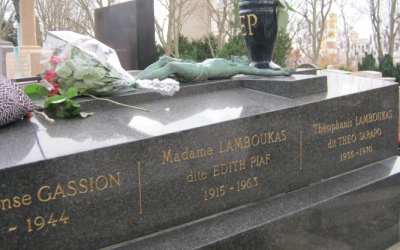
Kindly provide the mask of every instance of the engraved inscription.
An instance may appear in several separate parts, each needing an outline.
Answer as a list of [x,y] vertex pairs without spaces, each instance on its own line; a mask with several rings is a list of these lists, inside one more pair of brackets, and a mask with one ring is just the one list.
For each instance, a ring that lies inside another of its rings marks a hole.
[[22,206],[27,206],[31,204],[32,202],[32,197],[28,194],[24,194],[26,195],[19,196],[15,196],[11,198],[5,198],[0,200],[1,204],[1,210],[6,210],[14,208],[18,208]]
[[[242,15],[240,16],[241,24],[242,35],[245,36],[249,35],[251,36],[255,35],[253,33],[253,27],[255,27],[258,22],[258,17],[254,14],[249,14],[247,15]],[[247,32],[246,30],[248,30],[248,34]],[[247,19],[247,23],[246,21]]]
[[[333,149],[339,147],[343,147],[344,148],[348,146],[354,147],[357,143],[371,141],[369,145],[363,145],[358,149],[344,151],[340,153],[339,161],[347,161],[359,157],[363,157],[373,152],[373,145],[374,139],[381,137],[384,133],[383,129],[379,126],[379,122],[387,120],[393,119],[393,110],[385,110],[377,112],[359,115],[344,121],[339,121],[337,120],[333,123],[321,123],[313,124],[312,128],[314,135],[339,133],[340,131],[344,131],[349,128],[356,128],[358,132],[344,134],[336,137],[330,138],[326,144],[328,149]],[[365,125],[371,125],[374,124],[373,128],[364,129]]]
[[337,131],[348,128],[353,126],[353,122],[352,120],[342,121],[340,122],[336,120],[336,122],[331,124],[320,124],[322,123],[314,124],[313,126],[314,134],[329,133],[333,133],[336,131]]
[[65,210],[64,210],[60,217],[56,217],[53,212],[48,219],[47,219],[42,216],[37,216],[33,219],[31,218],[26,219],[27,225],[27,231],[29,232],[33,232],[34,230],[38,231],[42,229],[46,226],[50,226],[55,227],[59,223],[64,223],[64,224],[68,223],[69,217],[65,215]]
[[199,190],[203,197],[204,201],[219,199],[223,197],[259,187],[259,178],[254,176],[239,180],[234,179],[237,173],[241,173],[242,178],[247,174],[252,175],[269,164],[273,158],[271,153],[267,152],[261,154],[249,155],[245,158],[234,158],[236,152],[253,148],[262,148],[266,146],[285,142],[288,137],[287,132],[284,128],[280,130],[263,132],[218,140],[216,144],[200,148],[192,148],[188,146],[181,147],[181,150],[171,149],[166,149],[161,151],[161,163],[165,166],[184,162],[196,159],[200,159],[205,160],[216,154],[225,155],[231,153],[232,158],[224,158],[228,161],[214,163],[207,166],[202,166],[201,169],[196,167],[191,167],[185,176],[185,182],[193,185],[196,183],[204,183],[206,186],[206,180],[217,178],[221,183],[219,185],[208,187],[199,186]]
[[356,117],[356,123],[355,121],[356,126],[373,123],[378,121],[382,121],[390,119],[394,118],[393,117],[393,111],[391,110],[387,111],[384,111],[373,113],[363,115],[359,116]]
[[235,138],[223,141],[220,141],[219,146],[219,152],[221,153],[230,152],[242,149],[246,149],[252,147],[256,147],[260,145],[263,145],[286,141],[287,137],[286,134],[286,130],[283,130],[275,132],[269,132],[247,136]]
[[232,185],[223,185],[215,187],[213,187],[204,191],[204,200],[206,201],[218,198],[220,198],[230,193],[236,193],[251,189],[258,187],[259,184],[258,177],[254,177],[238,181]]
[[354,158],[358,156],[362,156],[366,154],[372,153],[373,151],[373,147],[371,146],[365,146],[367,147],[363,147],[358,150],[354,151],[355,150],[345,152],[340,155],[340,160],[343,161],[349,160]]
[[181,152],[172,152],[172,150],[163,151],[163,159],[162,164],[171,163],[189,160],[199,158],[201,158],[213,155],[213,148],[210,147],[206,149],[189,149],[189,147],[185,147],[185,149]]
[[116,186],[120,187],[120,172],[115,175],[110,174],[107,176],[101,175],[95,178],[83,178],[77,181],[70,181],[65,185],[60,183],[53,187],[49,185],[45,185],[39,188],[37,195],[38,200],[42,202],[47,202],[51,200],[55,200],[59,198],[65,198],[97,191],[101,191]]
[[[38,202],[45,203],[65,198],[72,198],[81,195],[88,195],[94,192],[99,192],[108,189],[121,187],[121,173],[119,172],[115,174],[98,175],[97,177],[83,178],[76,180],[71,180],[64,183],[41,185],[34,194],[28,194],[18,195],[8,198],[1,198],[0,201],[1,211],[19,208],[25,206],[32,206]],[[52,212],[47,214],[37,215],[33,217],[29,217],[25,220],[27,225],[12,225],[8,228],[8,232],[12,232],[26,229],[26,232],[30,233],[41,230],[45,228],[52,228],[62,224],[67,224],[69,219],[69,218],[65,209],[62,213]]]

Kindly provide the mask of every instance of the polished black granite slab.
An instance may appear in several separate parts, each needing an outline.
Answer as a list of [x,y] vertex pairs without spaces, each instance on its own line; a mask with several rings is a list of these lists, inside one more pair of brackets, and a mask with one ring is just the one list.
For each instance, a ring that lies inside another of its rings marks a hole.
[[209,217],[149,236],[112,246],[105,249],[258,249],[369,249],[373,250],[386,249],[400,241],[400,193],[400,158],[394,157],[387,160],[373,164],[349,173],[267,200],[247,205],[213,216]]
[[[181,90],[172,97],[165,97],[158,94],[141,92],[123,94],[110,98],[129,104],[147,108],[152,112],[147,113],[95,101],[81,100],[84,111],[96,113],[88,119],[59,120],[52,125],[37,117],[0,128],[0,152],[1,214],[0,226],[3,243],[8,247],[29,248],[33,242],[42,248],[101,248],[151,234],[210,216],[251,203],[261,201],[355,170],[397,154],[398,86],[393,83],[378,81],[366,82],[358,79],[328,75],[328,82],[321,81],[320,85],[327,85],[327,91],[291,98],[269,93],[274,88],[263,88],[263,78],[238,76],[230,80],[212,81],[200,84],[182,85]],[[269,86],[293,83],[297,81],[315,81],[316,76],[295,76],[289,77],[264,78]]]
[[155,39],[154,6],[154,1],[144,0],[133,0],[101,8],[94,9],[95,25],[94,30],[96,39],[109,46],[114,49],[117,54],[122,67],[126,70],[142,70],[157,60],[156,56]]

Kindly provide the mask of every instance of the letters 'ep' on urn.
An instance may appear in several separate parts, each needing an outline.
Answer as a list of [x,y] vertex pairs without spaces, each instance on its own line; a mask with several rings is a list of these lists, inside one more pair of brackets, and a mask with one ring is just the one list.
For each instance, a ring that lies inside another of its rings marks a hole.
[[246,46],[252,61],[250,65],[259,68],[275,68],[270,64],[272,61],[272,57],[278,33],[278,27],[276,14],[277,2],[276,0],[266,0],[262,1],[258,0],[240,0],[239,7],[240,10],[239,15],[240,17],[242,34],[244,38]]

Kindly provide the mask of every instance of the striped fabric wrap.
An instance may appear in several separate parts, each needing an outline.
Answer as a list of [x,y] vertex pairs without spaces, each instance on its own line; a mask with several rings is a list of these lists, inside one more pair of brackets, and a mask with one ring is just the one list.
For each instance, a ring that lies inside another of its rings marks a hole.
[[33,111],[34,105],[28,96],[24,93],[22,89],[17,86],[9,80],[3,76],[0,76],[0,126],[10,123],[23,118],[28,112]]

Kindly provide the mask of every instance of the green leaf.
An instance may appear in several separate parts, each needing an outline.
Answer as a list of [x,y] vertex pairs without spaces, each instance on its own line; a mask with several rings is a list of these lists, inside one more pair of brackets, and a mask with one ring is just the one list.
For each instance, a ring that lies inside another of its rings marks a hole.
[[68,118],[69,114],[63,107],[56,107],[58,106],[55,107],[56,113],[56,117],[61,118]]
[[56,111],[56,117],[63,118],[70,118],[78,116],[81,111],[80,106],[79,104],[74,101],[67,99],[65,102],[61,103],[51,103],[48,108],[53,109]]
[[93,86],[96,79],[91,75],[84,75],[83,80],[86,85],[88,85]]
[[76,97],[78,94],[78,89],[75,87],[70,87],[65,94],[65,97],[70,98]]
[[59,77],[66,78],[71,75],[72,75],[72,71],[71,67],[70,67],[66,64],[56,69],[56,72]]
[[101,82],[105,83],[109,83],[113,82],[117,80],[117,78],[105,77],[102,79],[101,78]]
[[83,65],[76,60],[77,59],[72,59],[68,61],[67,62],[68,66],[71,67],[71,68],[73,71],[74,72]]
[[66,84],[67,89],[71,87],[74,87],[74,85],[76,81],[77,80],[72,77],[69,77],[65,82],[65,86]]
[[92,70],[92,76],[94,77],[95,81],[99,81],[106,75],[107,71],[102,67],[94,67]]
[[288,24],[289,15],[286,9],[278,7],[277,10],[277,19],[278,25],[281,29],[286,30],[286,28]]
[[67,101],[71,104],[71,106],[78,108],[81,106],[79,103],[73,100],[72,100]]
[[68,99],[67,98],[61,95],[55,95],[51,97],[47,99],[47,100],[44,104],[45,107],[49,106],[51,104],[56,104],[64,102],[64,101]]
[[32,100],[39,100],[46,99],[48,95],[49,90],[45,87],[41,85],[37,84],[31,84],[33,85],[28,85],[24,90],[25,94],[27,94],[30,98]]
[[86,118],[93,115],[94,113],[80,112],[80,116],[83,118]]
[[58,90],[60,94],[60,95],[65,96],[66,92],[64,89],[60,88],[58,88]]
[[82,68],[78,68],[74,73],[73,77],[78,80],[82,80],[84,76],[89,74],[89,68],[87,67],[80,67]]
[[101,86],[105,86],[105,83],[100,81],[95,81],[94,83],[96,86],[97,87]]
[[286,8],[287,6],[287,4],[285,0],[278,0],[277,2],[280,8],[281,7],[282,8]]
[[106,86],[102,88],[103,92],[106,93],[110,93],[115,90],[114,89],[112,86],[111,86]]
[[80,108],[80,104],[77,102],[73,100],[68,99],[68,100],[65,101],[65,104],[63,104],[67,110],[68,109],[71,112],[76,109],[79,108]]
[[78,81],[76,82],[75,82],[74,86],[80,91],[82,89],[87,89],[87,85],[83,82],[82,81]]
[[65,84],[66,80],[66,78],[59,78],[58,81],[58,83],[63,84]]
[[113,69],[114,70],[111,70],[108,74],[109,77],[115,78],[119,78],[120,76],[120,75],[117,71]]

